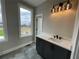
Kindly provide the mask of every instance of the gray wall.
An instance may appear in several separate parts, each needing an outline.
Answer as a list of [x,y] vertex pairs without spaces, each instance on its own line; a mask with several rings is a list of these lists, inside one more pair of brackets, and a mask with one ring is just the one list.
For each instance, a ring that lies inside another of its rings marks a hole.
[[[2,6],[3,11],[2,9],[3,15],[3,19],[5,26],[4,26],[6,31],[4,32],[8,33],[4,36],[6,36],[5,40],[8,40],[2,43],[0,43],[0,52],[13,48],[21,45],[26,43],[26,44],[34,39],[33,38],[32,36],[26,37],[20,39],[19,36],[19,24],[20,18],[19,20],[18,6],[18,0],[2,0],[3,5],[2,3],[3,8]],[[32,10],[34,9],[32,8],[31,8]]]
[[40,5],[36,8],[36,15],[39,14],[43,14],[43,18],[44,16],[43,21],[43,32],[51,34],[57,34],[66,38],[72,38],[73,31],[75,19],[76,12],[77,4],[77,0],[72,0],[73,7],[71,7],[73,8],[67,11],[64,11],[53,14],[51,13],[51,9],[53,4],[59,4],[57,3],[61,2],[65,0],[47,0],[47,1]]

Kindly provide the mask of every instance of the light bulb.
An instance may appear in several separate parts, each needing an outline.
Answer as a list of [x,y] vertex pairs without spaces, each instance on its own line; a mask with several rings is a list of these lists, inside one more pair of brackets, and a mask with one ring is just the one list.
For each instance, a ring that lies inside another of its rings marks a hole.
[[66,10],[67,8],[67,10],[70,9],[70,4],[67,4]]
[[63,7],[59,6],[58,11],[60,12],[62,8]]
[[71,9],[72,5],[70,2],[71,1],[68,1],[66,6],[66,10]]
[[56,12],[55,11],[54,5],[53,8],[51,10],[52,13]]
[[58,9],[59,12],[62,11],[63,3],[60,3]]
[[53,14],[55,11],[54,7],[52,10]]

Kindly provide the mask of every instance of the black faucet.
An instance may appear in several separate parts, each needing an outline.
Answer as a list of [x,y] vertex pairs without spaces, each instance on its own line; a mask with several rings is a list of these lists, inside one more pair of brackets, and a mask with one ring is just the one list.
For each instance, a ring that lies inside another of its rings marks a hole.
[[63,38],[58,36],[59,35],[54,35],[54,38],[61,40]]
[[59,37],[57,34],[56,36],[57,40]]
[[54,35],[54,38],[58,39],[58,35]]

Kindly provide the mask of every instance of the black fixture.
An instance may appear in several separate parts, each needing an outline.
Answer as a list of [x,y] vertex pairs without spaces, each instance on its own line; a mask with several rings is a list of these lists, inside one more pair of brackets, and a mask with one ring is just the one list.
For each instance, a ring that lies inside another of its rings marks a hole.
[[[70,0],[66,0],[68,1],[60,2],[59,4],[53,5],[53,8],[51,9],[51,13],[53,13],[59,12],[64,10],[68,10],[72,8],[72,4]],[[56,8],[54,7],[58,6],[58,8]],[[56,11],[57,12],[55,12],[55,11]]]
[[58,40],[64,39],[58,35],[54,35],[54,39],[60,39]]
[[71,9],[72,8],[72,4],[70,0],[68,0],[66,6],[66,10]]
[[60,3],[58,9],[57,8],[58,12],[62,11],[63,3]]

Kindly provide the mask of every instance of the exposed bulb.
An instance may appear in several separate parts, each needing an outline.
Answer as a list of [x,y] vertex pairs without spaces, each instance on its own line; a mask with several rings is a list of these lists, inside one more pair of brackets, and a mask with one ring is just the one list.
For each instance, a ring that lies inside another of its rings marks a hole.
[[73,5],[69,2],[71,1],[68,1],[66,6],[66,10],[70,9],[72,6]]
[[68,11],[70,4],[67,4],[67,8],[66,8]]
[[54,5],[51,11],[53,14],[55,11],[55,10]]
[[60,12],[62,8],[63,7],[59,6],[58,11]]
[[60,3],[58,8],[58,12],[62,11],[63,3]]
[[52,10],[53,14],[55,11],[54,7]]

